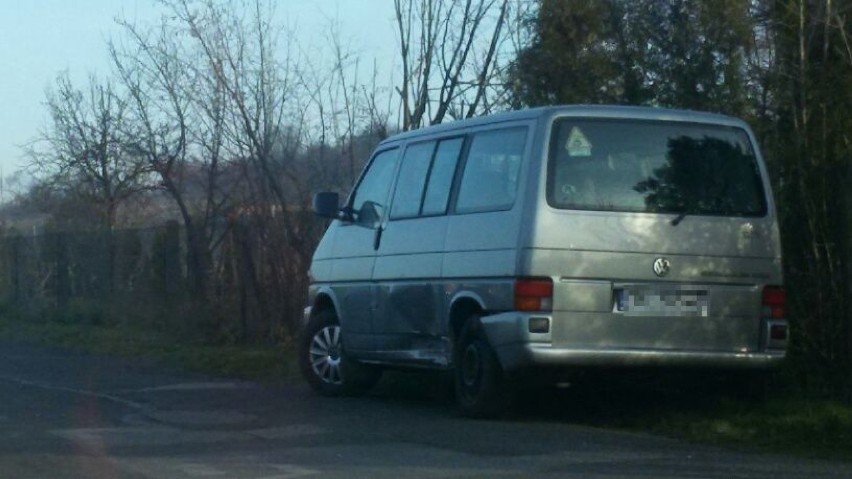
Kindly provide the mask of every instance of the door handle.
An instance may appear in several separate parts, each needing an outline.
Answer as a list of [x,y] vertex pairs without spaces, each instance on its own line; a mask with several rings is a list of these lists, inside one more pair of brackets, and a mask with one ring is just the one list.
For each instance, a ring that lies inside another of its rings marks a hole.
[[376,232],[374,238],[374,250],[378,250],[381,242],[382,232],[383,234],[383,229],[380,225],[376,230]]

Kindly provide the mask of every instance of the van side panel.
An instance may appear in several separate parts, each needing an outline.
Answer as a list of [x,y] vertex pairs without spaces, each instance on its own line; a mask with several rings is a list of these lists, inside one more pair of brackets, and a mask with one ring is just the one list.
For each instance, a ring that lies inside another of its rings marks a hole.
[[376,309],[373,320],[375,350],[386,360],[391,359],[398,362],[422,362],[439,365],[446,365],[448,358],[448,348],[443,338],[447,335],[445,322],[441,321],[446,302],[440,282],[444,241],[448,219],[446,215],[391,221],[385,227],[377,254],[373,277],[376,287]]
[[[443,278],[448,281],[448,290],[455,294],[467,288],[481,289],[473,287],[476,279],[497,279],[512,281],[518,272],[518,248],[521,243],[521,235],[525,212],[530,209],[529,199],[535,197],[530,195],[531,180],[537,177],[538,163],[533,156],[541,150],[538,144],[540,134],[537,120],[514,124],[526,127],[526,139],[517,179],[517,189],[513,206],[509,210],[499,211],[474,212],[450,215],[442,264]],[[483,305],[487,311],[501,311],[513,309],[511,294],[494,298],[488,292],[496,287],[490,282],[483,291],[489,302]],[[508,125],[498,125],[503,129]]]
[[[528,121],[489,125],[469,130],[449,131],[445,134],[413,138],[410,144],[404,146],[404,162],[408,160],[408,151],[434,141],[438,146],[432,159],[436,159],[441,146],[465,137],[469,148],[460,149],[446,214],[385,220],[371,281],[376,287],[372,331],[376,349],[371,352],[357,351],[359,357],[380,362],[415,365],[447,366],[451,358],[449,314],[453,298],[463,295],[477,298],[485,310],[506,310],[512,308],[511,283],[517,269],[518,236],[524,188],[520,185],[526,177],[527,155],[533,130]],[[466,191],[470,203],[480,210],[467,213],[456,213],[456,199]],[[396,190],[418,184],[411,178],[402,178],[402,171],[396,182]],[[465,190],[463,184],[467,169],[478,174],[466,178],[478,187]],[[509,201],[511,180],[517,181],[513,201]],[[495,175],[493,183],[478,173]],[[517,174],[509,178],[510,167],[517,167]],[[420,170],[417,174],[431,174],[432,170]],[[420,159],[412,153],[412,164]],[[399,190],[391,196],[397,200]],[[391,212],[397,206],[390,203]],[[491,208],[498,211],[482,211]]]
[[452,216],[449,222],[445,251],[443,259],[443,278],[514,277],[517,261],[517,245],[520,222],[520,209],[510,211],[494,212]]
[[[524,212],[528,207],[528,185],[531,172],[535,167],[530,154],[537,149],[534,145],[537,131],[533,122],[496,126],[509,132],[525,126],[525,142],[520,159],[514,202],[510,210],[457,212],[448,216],[448,225],[442,261],[442,274],[446,296],[450,298],[465,296],[479,298],[480,305],[486,314],[514,309],[514,302],[512,294],[513,282],[518,272],[519,248]],[[452,305],[448,304],[444,314],[443,322],[449,321],[449,309]],[[462,202],[457,197],[457,209]],[[493,128],[482,130],[487,134]]]
[[332,227],[338,230],[334,233],[331,255],[332,268],[330,273],[334,281],[331,285],[331,289],[335,294],[340,311],[337,312],[341,326],[347,330],[347,345],[353,349],[368,348],[372,347],[371,335],[373,331],[371,314],[372,308],[371,299],[374,287],[367,279],[372,274],[375,258],[375,254],[372,245],[376,231],[355,225],[336,222]]

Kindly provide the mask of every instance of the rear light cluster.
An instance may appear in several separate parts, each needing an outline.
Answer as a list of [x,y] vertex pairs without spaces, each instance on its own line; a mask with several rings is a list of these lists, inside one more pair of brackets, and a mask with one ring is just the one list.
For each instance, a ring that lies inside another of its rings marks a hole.
[[773,319],[782,319],[786,317],[785,304],[786,306],[786,293],[783,287],[779,286],[767,286],[763,288],[762,299],[762,313],[763,317]]
[[770,348],[781,348],[786,347],[786,343],[788,339],[788,327],[786,319],[786,293],[783,287],[779,286],[765,286],[762,292],[762,300],[761,315],[767,327],[767,346]]
[[515,310],[522,311],[551,311],[553,304],[553,281],[549,278],[519,278],[515,280],[514,289],[514,304]]

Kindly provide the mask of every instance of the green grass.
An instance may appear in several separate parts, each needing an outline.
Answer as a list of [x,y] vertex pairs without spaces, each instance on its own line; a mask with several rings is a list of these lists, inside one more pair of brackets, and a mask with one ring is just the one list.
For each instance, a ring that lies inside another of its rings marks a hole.
[[789,453],[802,456],[852,461],[852,407],[828,400],[808,400],[800,398],[779,398],[760,404],[730,401],[721,403],[717,408],[665,415],[649,424],[651,431],[674,437],[724,446],[734,446],[768,452]]
[[166,364],[215,375],[225,375],[266,382],[292,379],[295,375],[291,346],[230,345],[205,344],[201,341],[187,341],[172,332],[158,332],[107,321],[83,324],[53,320],[34,320],[6,311],[0,311],[0,338],[16,341],[42,344],[121,356],[150,358]]
[[522,398],[532,418],[536,419],[652,433],[680,439],[742,450],[790,454],[806,457],[852,461],[852,405],[829,400],[808,398],[778,384],[770,388],[766,400],[745,399],[740,384],[724,374],[714,374],[706,371],[654,372],[626,372],[596,371],[591,378],[580,378],[572,388],[539,395],[531,391]]

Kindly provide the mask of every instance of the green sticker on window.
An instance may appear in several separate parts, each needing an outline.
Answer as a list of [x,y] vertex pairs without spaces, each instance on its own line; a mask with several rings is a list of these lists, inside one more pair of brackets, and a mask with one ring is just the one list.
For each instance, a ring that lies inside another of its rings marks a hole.
[[570,132],[565,147],[571,157],[584,157],[591,156],[592,145],[582,131],[577,127],[573,127]]

